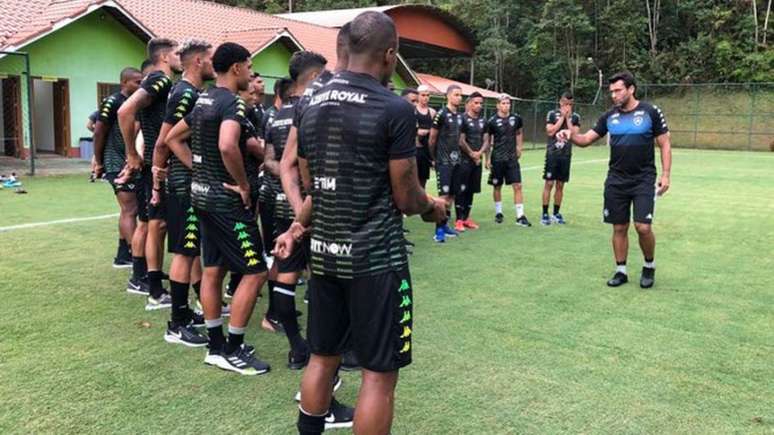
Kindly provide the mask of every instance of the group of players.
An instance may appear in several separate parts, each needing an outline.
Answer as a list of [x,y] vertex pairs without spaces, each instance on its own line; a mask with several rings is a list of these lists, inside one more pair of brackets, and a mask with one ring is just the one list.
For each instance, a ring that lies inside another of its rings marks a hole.
[[[328,427],[354,426],[355,433],[390,433],[398,371],[412,360],[413,296],[403,229],[403,216],[416,215],[436,224],[435,240],[439,242],[467,228],[478,228],[470,216],[474,193],[479,192],[483,158],[495,190],[496,222],[503,222],[500,187],[513,185],[517,223],[528,226],[523,206],[518,161],[522,148],[521,119],[510,113],[510,98],[499,99],[498,113],[485,122],[481,116],[483,97],[473,94],[460,114],[461,90],[453,86],[447,92],[447,106],[436,113],[428,107],[428,89],[405,92],[406,99],[418,98],[416,108],[387,89],[397,61],[398,39],[393,21],[381,12],[365,12],[341,28],[337,40],[337,64],[333,71],[325,69],[327,61],[317,53],[302,51],[291,56],[288,78],[276,81],[272,106],[262,108],[263,79],[252,71],[249,51],[237,44],[225,42],[215,49],[205,41],[154,39],[148,43],[148,73],[128,67],[121,72],[121,90],[103,101],[95,126],[95,171],[112,183],[121,212],[119,257],[131,253],[132,274],[126,291],[147,296],[146,310],[172,307],[164,340],[193,347],[208,347],[204,363],[248,376],[271,370],[243,337],[263,284],[268,283],[269,305],[261,327],[286,334],[289,343],[288,368],[305,369],[299,395],[298,429],[301,434],[318,434]],[[561,200],[561,185],[569,176],[569,155],[560,155],[566,143],[587,144],[615,128],[579,135],[570,95],[564,95],[558,110],[548,114],[549,154],[546,164],[547,189],[557,183],[556,203]],[[339,403],[331,396],[341,382],[337,374],[348,351],[362,370],[362,381],[356,410]],[[296,286],[302,273],[309,266],[307,339],[302,336],[295,307]],[[164,235],[172,257],[168,293],[162,285]],[[438,177],[439,197],[428,196],[424,188],[432,165]],[[226,273],[231,274],[226,293],[231,295],[231,305],[224,304],[222,286]],[[203,313],[189,307],[189,288],[193,288]],[[615,198],[622,202],[632,191],[620,185]],[[451,203],[456,211],[455,229],[449,227]],[[543,211],[544,223],[550,224],[546,192]],[[614,223],[626,217],[617,202]],[[563,222],[556,204],[552,221]],[[226,335],[223,330],[223,316],[230,316]],[[134,145],[141,131],[142,153]],[[634,196],[636,222],[640,212]]]

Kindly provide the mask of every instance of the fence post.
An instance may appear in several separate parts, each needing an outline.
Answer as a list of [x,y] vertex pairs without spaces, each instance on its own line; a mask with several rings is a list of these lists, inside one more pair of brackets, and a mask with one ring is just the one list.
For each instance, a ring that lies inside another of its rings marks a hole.
[[533,103],[533,132],[532,137],[533,135],[531,142],[533,151],[536,147],[535,146],[535,141],[537,137],[537,124],[538,108],[538,104],[540,104],[536,101],[534,102]]
[[700,95],[697,89],[694,89],[695,95],[693,116],[694,114],[693,139],[693,147],[698,149],[697,139],[698,129],[699,115],[700,99]]
[[752,151],[752,140],[754,124],[756,92],[755,91],[755,84],[750,84],[750,92],[751,96],[750,101],[751,102],[750,107],[749,121],[750,120],[748,131],[748,151]]

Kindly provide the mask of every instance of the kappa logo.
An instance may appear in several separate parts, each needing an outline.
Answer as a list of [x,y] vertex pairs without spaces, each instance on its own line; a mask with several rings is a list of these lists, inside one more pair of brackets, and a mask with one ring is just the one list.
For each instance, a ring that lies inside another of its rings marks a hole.
[[604,217],[608,217],[609,215],[610,214],[608,209],[606,207],[603,211],[603,213]]

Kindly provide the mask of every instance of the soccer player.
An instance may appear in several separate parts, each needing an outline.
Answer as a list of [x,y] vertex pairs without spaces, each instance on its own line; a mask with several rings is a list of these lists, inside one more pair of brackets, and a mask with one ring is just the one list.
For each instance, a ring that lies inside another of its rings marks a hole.
[[[295,311],[295,292],[298,279],[307,266],[308,259],[309,239],[303,241],[302,246],[294,250],[290,257],[276,259],[275,263],[278,273],[272,296],[275,302],[275,311],[285,331],[291,348],[288,357],[288,367],[292,369],[302,369],[309,360],[308,346],[300,333]],[[275,176],[279,176],[280,159],[283,154],[285,144],[296,112],[294,106],[298,100],[297,96],[302,95],[315,78],[322,72],[327,60],[319,54],[308,51],[302,51],[294,54],[291,58],[289,66],[290,77],[294,82],[293,94],[277,114],[266,136],[267,148],[266,169]],[[277,234],[286,233],[296,216],[284,192],[278,192],[275,204],[275,221]],[[301,180],[295,182],[300,184]]]
[[[244,334],[260,289],[266,279],[266,266],[261,255],[263,247],[255,216],[251,211],[251,198],[250,187],[244,168],[244,157],[251,142],[256,143],[257,139],[250,135],[246,117],[247,105],[235,93],[249,88],[251,68],[251,53],[239,44],[225,42],[215,50],[212,61],[216,76],[215,86],[200,95],[192,112],[176,125],[166,139],[183,163],[192,163],[191,199],[199,222],[202,239],[202,251],[203,271],[201,297],[209,340],[205,363],[245,375],[257,375],[269,372],[270,366],[255,356],[253,347],[244,344]],[[228,339],[224,337],[222,325],[222,283],[226,269],[243,275],[232,300]],[[178,141],[190,139],[190,152]]]
[[[603,217],[605,222],[613,225],[612,244],[617,267],[614,276],[607,282],[607,286],[616,287],[628,282],[626,266],[628,249],[628,231],[632,212],[641,250],[644,256],[644,264],[640,281],[641,288],[650,288],[654,285],[655,273],[655,238],[652,228],[656,196],[661,196],[669,190],[672,160],[670,136],[665,117],[659,107],[636,99],[636,80],[629,71],[614,74],[608,81],[614,107],[600,117],[596,125],[590,130],[583,134],[569,130],[563,130],[559,139],[567,139],[584,148],[605,135],[610,134],[610,157],[608,174],[605,184]],[[654,140],[661,150],[662,173],[656,185],[657,176]]]
[[[561,141],[557,139],[557,134],[560,130],[569,129],[578,129],[580,125],[580,116],[573,111],[573,94],[565,91],[559,99],[559,110],[548,111],[546,123],[547,143],[544,172],[543,177],[545,181],[542,200],[542,211],[541,224],[548,225],[552,223],[566,224],[560,212],[564,189],[564,185],[569,182],[572,150],[572,143],[565,140]],[[555,187],[553,213],[550,217],[548,211],[551,192]]]
[[418,93],[416,89],[412,88],[406,88],[401,91],[401,97],[402,97],[408,102],[413,105],[416,105],[418,100]]
[[340,73],[314,95],[303,115],[298,131],[298,158],[305,185],[312,191],[291,229],[278,238],[276,252],[279,258],[292,254],[291,244],[302,239],[305,227],[311,225],[313,271],[309,307],[309,337],[312,357],[304,373],[298,427],[300,434],[321,434],[332,394],[330,386],[344,350],[351,344],[363,366],[362,381],[354,423],[354,433],[389,434],[393,414],[394,392],[398,377],[398,370],[411,362],[412,293],[406,252],[402,240],[401,214],[421,214],[426,221],[442,221],[446,216],[446,203],[429,197],[419,186],[416,175],[414,108],[385,87],[397,61],[397,34],[392,20],[381,12],[364,12],[351,22],[349,41],[350,56],[348,70]]
[[461,152],[460,143],[460,132],[462,125],[462,114],[458,113],[458,107],[462,101],[462,95],[461,88],[456,85],[449,85],[446,91],[447,105],[435,114],[429,138],[429,151],[435,162],[436,173],[439,196],[446,201],[449,207],[446,220],[437,224],[433,240],[438,243],[444,243],[447,237],[455,237],[459,234],[447,225],[451,215],[451,209],[455,196],[464,192],[466,187],[461,184],[460,171]]
[[498,99],[497,113],[489,119],[486,126],[485,139],[488,144],[487,169],[491,169],[488,182],[493,188],[493,197],[495,204],[496,214],[495,219],[496,223],[502,223],[504,218],[502,211],[502,186],[507,183],[513,187],[517,225],[528,227],[532,226],[524,213],[523,198],[519,160],[523,150],[522,118],[516,114],[510,114],[510,96],[502,94]]
[[[148,295],[146,311],[171,307],[171,299],[162,286],[161,282],[163,218],[164,211],[162,205],[151,205],[153,183],[151,165],[154,150],[164,118],[168,95],[171,88],[173,73],[181,71],[180,59],[176,52],[177,42],[164,38],[154,38],[149,41],[147,47],[148,55],[153,64],[153,71],[144,78],[139,89],[122,105],[118,113],[118,120],[126,147],[126,165],[120,180],[127,180],[137,173],[141,174],[137,191],[139,223],[132,240],[133,266],[133,274],[127,285],[128,292]],[[135,118],[139,117],[144,143],[143,155],[139,155],[134,145],[136,133]],[[151,225],[148,220],[154,221]]]
[[103,100],[95,124],[94,138],[95,178],[99,178],[104,173],[106,179],[110,182],[120,209],[119,222],[119,246],[117,254],[113,262],[113,267],[131,267],[132,263],[130,245],[136,226],[137,208],[136,187],[134,181],[121,184],[115,182],[124,165],[125,159],[125,146],[117,120],[117,112],[124,102],[139,88],[142,77],[140,71],[134,68],[129,67],[122,70],[120,76],[120,91]]
[[420,184],[424,190],[430,175],[430,169],[434,165],[433,158],[430,153],[428,144],[430,132],[436,112],[433,108],[429,107],[430,93],[428,86],[424,85],[420,85],[417,89],[418,93],[418,98],[416,106],[417,134],[416,144],[417,148],[417,166]]
[[482,164],[481,160],[486,151],[483,139],[486,121],[481,115],[483,107],[483,96],[478,92],[473,92],[468,98],[460,134],[460,146],[463,151],[463,157],[461,163],[461,178],[466,188],[455,199],[457,219],[454,227],[458,231],[468,229],[478,229],[479,225],[470,218],[473,203],[474,195],[481,192]]
[[175,84],[170,92],[163,124],[160,131],[160,139],[154,148],[153,161],[154,188],[152,203],[156,204],[160,201],[158,189],[166,182],[166,196],[168,250],[173,256],[170,268],[171,318],[164,336],[165,341],[192,347],[200,347],[207,345],[207,339],[194,328],[194,324],[203,326],[203,319],[192,311],[188,305],[189,287],[193,286],[198,300],[200,294],[201,268],[200,258],[201,240],[198,221],[190,200],[191,171],[170,150],[165,139],[173,126],[191,112],[205,83],[215,77],[212,62],[213,49],[209,42],[192,39],[184,42],[177,51],[183,68],[182,78]]

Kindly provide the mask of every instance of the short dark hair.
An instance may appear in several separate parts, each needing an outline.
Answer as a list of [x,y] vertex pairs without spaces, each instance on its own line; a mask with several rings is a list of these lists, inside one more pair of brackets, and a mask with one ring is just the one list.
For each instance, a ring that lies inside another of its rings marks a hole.
[[351,54],[364,54],[375,55],[383,52],[390,48],[396,48],[397,40],[397,33],[395,25],[392,19],[387,15],[381,12],[373,11],[367,11],[360,14],[351,22],[349,36],[349,49]]
[[327,59],[320,54],[312,51],[300,51],[293,54],[289,62],[289,73],[290,77],[293,81],[297,81],[299,77],[306,73],[312,69],[323,69],[327,63]]
[[147,47],[147,55],[153,64],[157,63],[162,52],[170,50],[175,48],[178,44],[177,42],[171,39],[167,38],[153,38],[148,42]]
[[347,55],[349,50],[349,40],[351,24],[349,21],[340,28],[337,37],[337,46],[336,44],[337,57],[343,57]]
[[255,71],[254,70],[251,74],[251,79],[254,80],[262,76],[261,75],[259,72]]
[[570,91],[566,91],[561,94],[561,98],[567,99],[568,100],[572,100],[574,99],[573,95]]
[[608,84],[612,84],[618,81],[622,81],[627,88],[632,86],[637,87],[635,77],[631,72],[627,71],[621,71],[611,76],[608,80]]
[[470,101],[474,99],[475,98],[483,98],[483,96],[480,92],[476,91],[475,91],[468,97],[468,101]]
[[213,66],[216,73],[226,73],[231,67],[233,65],[250,59],[250,52],[244,47],[238,44],[230,42],[226,42],[218,46],[213,56]]
[[447,96],[452,93],[451,92],[455,90],[460,90],[461,92],[461,88],[459,85],[453,84],[451,85],[449,85],[446,90],[446,94]]
[[145,59],[142,63],[140,69],[140,71],[144,71],[147,68],[153,65],[153,61],[152,63],[151,59]]
[[277,96],[284,102],[289,98],[291,89],[294,81],[287,77],[284,77],[275,81],[274,88],[274,95]]
[[129,79],[132,75],[136,74],[141,75],[141,71],[133,67],[126,67],[121,71],[120,76],[120,81],[122,82]]
[[401,92],[401,96],[405,96],[411,94],[418,94],[417,90],[413,88],[404,88]]
[[189,57],[195,54],[203,53],[212,48],[212,45],[206,41],[197,39],[188,39],[183,42],[178,48],[177,53],[180,56],[181,62],[185,62]]

